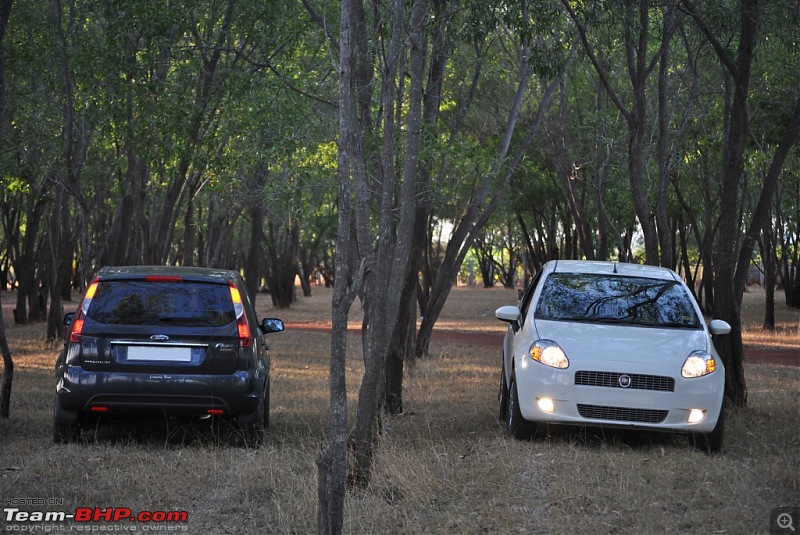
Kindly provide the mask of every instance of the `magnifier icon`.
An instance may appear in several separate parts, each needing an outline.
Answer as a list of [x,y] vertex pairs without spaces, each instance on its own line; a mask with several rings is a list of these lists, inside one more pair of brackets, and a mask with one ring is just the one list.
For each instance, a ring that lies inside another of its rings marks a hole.
[[781,513],[777,518],[777,525],[782,529],[789,529],[793,532],[796,531],[793,525],[793,520],[792,516],[788,513]]

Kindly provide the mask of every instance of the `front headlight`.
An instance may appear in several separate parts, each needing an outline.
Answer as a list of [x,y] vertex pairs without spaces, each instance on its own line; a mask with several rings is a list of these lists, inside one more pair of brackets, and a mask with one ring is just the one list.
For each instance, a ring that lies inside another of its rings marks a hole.
[[716,367],[716,361],[712,355],[705,351],[695,351],[688,356],[683,365],[681,372],[683,377],[688,378],[693,378],[707,375],[715,371]]
[[569,365],[569,361],[563,350],[555,342],[547,340],[539,340],[533,343],[529,352],[530,357],[534,360],[548,366],[561,369],[566,369]]

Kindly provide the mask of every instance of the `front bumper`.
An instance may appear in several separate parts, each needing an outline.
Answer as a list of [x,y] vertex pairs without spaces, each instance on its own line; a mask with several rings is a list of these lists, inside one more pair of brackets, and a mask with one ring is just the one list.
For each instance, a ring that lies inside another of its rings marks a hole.
[[[598,427],[634,428],[659,431],[680,432],[711,432],[715,427],[721,410],[724,393],[724,370],[718,370],[708,376],[690,379],[675,377],[674,391],[658,391],[634,388],[576,385],[574,381],[575,373],[574,369],[557,370],[531,361],[515,370],[520,410],[523,417],[532,422]],[[539,408],[537,400],[542,398],[552,399],[553,412],[546,412]],[[690,412],[697,409],[704,410],[703,419],[695,423],[689,423]],[[627,373],[626,369],[617,369],[618,373]]]

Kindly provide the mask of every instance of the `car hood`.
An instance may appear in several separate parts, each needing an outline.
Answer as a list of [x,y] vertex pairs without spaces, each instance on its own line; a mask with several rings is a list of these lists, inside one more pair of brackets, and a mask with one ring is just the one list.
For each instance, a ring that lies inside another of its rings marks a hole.
[[701,350],[711,351],[708,338],[704,329],[657,328],[558,321],[534,320],[538,338],[551,340],[559,344],[572,363],[605,361],[610,362],[683,362],[692,351]]

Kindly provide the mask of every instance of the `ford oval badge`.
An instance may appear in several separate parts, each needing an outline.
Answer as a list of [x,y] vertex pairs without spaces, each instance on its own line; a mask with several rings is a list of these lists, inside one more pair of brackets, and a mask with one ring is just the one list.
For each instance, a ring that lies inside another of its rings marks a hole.
[[150,336],[150,339],[154,341],[165,341],[169,340],[169,336],[161,334],[157,334]]

